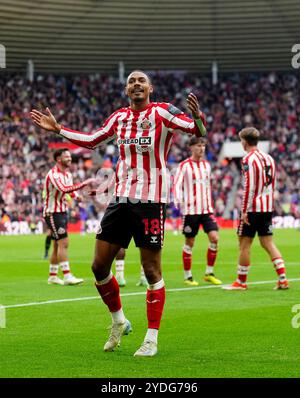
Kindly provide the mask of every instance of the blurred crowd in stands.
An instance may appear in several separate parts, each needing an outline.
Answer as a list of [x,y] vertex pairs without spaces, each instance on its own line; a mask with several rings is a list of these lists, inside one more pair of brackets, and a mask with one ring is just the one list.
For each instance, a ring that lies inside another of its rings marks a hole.
[[[278,176],[276,199],[276,215],[290,214],[300,218],[300,76],[287,74],[257,74],[222,76],[218,84],[213,85],[209,76],[193,76],[182,72],[170,73],[161,72],[151,74],[154,90],[153,101],[163,101],[170,102],[187,113],[186,98],[191,90],[196,94],[207,117],[208,142],[207,151],[207,159],[212,163],[213,175],[213,196],[217,216],[223,216],[227,206],[230,202],[229,215],[234,214],[234,209],[240,207],[242,189],[239,183],[234,199],[228,202],[233,184],[240,172],[240,159],[225,159],[218,161],[223,142],[239,140],[237,134],[242,127],[253,125],[261,131],[263,139],[272,141],[270,153],[276,160]],[[70,128],[87,132],[99,128],[104,120],[115,110],[129,104],[122,86],[118,78],[105,75],[56,76],[50,75],[36,75],[34,82],[29,82],[25,77],[1,73],[0,80],[0,221],[28,220],[34,222],[41,219],[43,180],[48,171],[53,165],[53,148],[63,140],[53,133],[43,132],[32,124],[29,113],[32,108],[43,110],[47,105],[61,124]],[[101,166],[110,168],[115,166],[118,158],[117,148],[113,142],[93,152],[73,150],[74,160],[72,171],[75,182],[95,175]],[[187,137],[175,133],[169,156],[169,169],[175,169],[177,164],[188,156]],[[96,218],[101,206],[97,201],[85,200],[85,210],[74,204],[71,214],[74,219],[79,218],[81,213],[86,217]]]

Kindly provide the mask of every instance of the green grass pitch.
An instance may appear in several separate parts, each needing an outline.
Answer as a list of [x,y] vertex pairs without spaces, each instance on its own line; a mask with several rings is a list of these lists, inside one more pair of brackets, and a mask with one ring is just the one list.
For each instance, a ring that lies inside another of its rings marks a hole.
[[[249,275],[249,290],[245,292],[228,292],[202,281],[205,265],[207,238],[203,233],[198,234],[193,259],[193,275],[200,283],[199,288],[186,288],[183,282],[183,274],[181,262],[181,249],[184,238],[167,232],[163,252],[163,271],[167,289],[166,303],[159,335],[159,352],[155,358],[134,358],[133,354],[142,342],[146,329],[145,288],[135,286],[139,276],[140,267],[138,250],[132,244],[126,254],[126,274],[127,286],[121,289],[123,306],[127,317],[132,322],[133,332],[128,336],[123,337],[121,347],[113,353],[104,353],[102,349],[107,337],[111,319],[94,286],[90,266],[94,250],[94,236],[70,235],[70,257],[72,269],[76,276],[85,278],[84,284],[79,286],[47,286],[48,262],[42,260],[44,241],[44,236],[0,236],[0,303],[6,307],[6,328],[0,328],[0,378],[22,377],[53,378],[67,377],[168,378],[207,378],[216,377],[221,378],[300,377],[299,356],[300,328],[292,327],[293,306],[300,303],[300,275],[299,248],[300,230],[276,230],[275,240],[285,259],[291,288],[287,291],[274,291],[276,274],[265,252],[261,250],[256,238],[253,248],[252,265]],[[236,276],[237,258],[237,239],[234,230],[223,230],[220,234],[220,247],[216,265],[216,275],[226,284],[232,282]],[[53,301],[40,306],[35,303]],[[33,303],[26,306],[15,305]]]

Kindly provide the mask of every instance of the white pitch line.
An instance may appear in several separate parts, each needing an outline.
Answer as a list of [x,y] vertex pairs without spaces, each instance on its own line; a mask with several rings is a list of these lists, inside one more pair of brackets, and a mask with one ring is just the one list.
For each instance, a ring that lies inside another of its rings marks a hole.
[[[42,265],[48,266],[49,264],[50,263],[42,259],[35,259],[23,258],[19,260],[9,261],[10,263],[13,262],[34,263],[45,263]],[[292,266],[300,266],[300,262],[285,262],[285,266],[287,267]],[[268,262],[257,262],[257,264],[253,264],[253,266],[266,265],[270,265],[272,268],[272,264],[269,260]],[[93,262],[91,261],[83,260],[76,258],[76,262],[82,264],[90,264]],[[174,265],[178,265],[180,268],[180,262],[173,260],[171,261],[167,261],[167,264]],[[136,262],[137,261],[131,260],[125,260],[127,265],[128,264],[132,264],[141,265]],[[222,265],[232,265],[233,263],[232,261],[228,261],[226,262],[222,262]],[[0,263],[7,261],[7,259],[0,259]]]
[[[39,302],[35,302],[19,304],[3,306],[1,307],[6,309],[10,308],[14,308],[34,306],[49,304],[53,304],[65,302],[84,301],[97,299],[101,298],[98,296],[92,296],[88,297],[84,297],[67,299],[51,300]],[[172,292],[202,290],[206,289],[219,288],[226,286],[226,284],[222,285],[214,285],[204,286],[185,288],[176,288],[166,289],[166,292]],[[146,290],[142,292],[138,292],[126,293],[121,294],[121,297],[144,295],[146,294]],[[276,283],[276,280],[272,280],[270,281],[264,281],[252,282],[246,283],[249,285],[259,285],[263,284]],[[291,282],[295,282],[300,281],[300,278],[296,278],[288,280]]]

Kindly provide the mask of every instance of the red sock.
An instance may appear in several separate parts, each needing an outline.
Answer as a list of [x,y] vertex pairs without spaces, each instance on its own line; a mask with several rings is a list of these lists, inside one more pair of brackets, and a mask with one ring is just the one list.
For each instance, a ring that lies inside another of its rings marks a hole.
[[112,276],[112,277],[107,283],[103,284],[94,283],[103,301],[108,307],[110,312],[115,312],[121,309],[122,306],[119,291],[120,291],[118,282],[114,276]]
[[241,283],[246,283],[248,273],[250,265],[239,265],[238,268],[238,281]]
[[147,310],[148,328],[155,329],[159,329],[165,301],[165,286],[163,286],[163,287],[157,290],[151,290],[147,289],[147,294],[146,298],[147,306]]
[[275,268],[277,274],[280,279],[285,279],[286,277],[285,273],[286,273],[284,261],[281,257],[276,257],[278,258],[273,258],[272,261]]
[[182,255],[184,270],[187,271],[191,270],[192,262],[192,250],[189,246],[185,245],[183,248]]
[[217,250],[213,250],[210,248],[208,248],[207,253],[207,265],[211,267],[213,267],[215,263],[217,255]]

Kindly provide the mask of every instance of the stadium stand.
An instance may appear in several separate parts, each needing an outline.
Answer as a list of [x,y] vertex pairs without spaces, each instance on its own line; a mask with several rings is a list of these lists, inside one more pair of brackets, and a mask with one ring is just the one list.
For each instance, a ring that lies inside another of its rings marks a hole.
[[123,61],[127,70],[139,68],[150,70],[183,70],[196,73],[208,73],[214,60],[218,62],[220,70],[228,72],[286,70],[290,67],[291,47],[299,40],[299,26],[300,2],[293,0],[229,0],[225,1],[189,0],[162,0],[153,2],[134,0],[111,1],[93,0],[66,0],[62,2],[55,0],[44,0],[40,2],[14,0],[1,3],[0,42],[8,48],[7,67],[10,71],[23,71],[27,61],[32,59],[38,71],[63,74],[68,73],[93,73],[100,71],[115,73],[118,62]]
[[[300,120],[299,79],[293,75],[279,73],[223,76],[218,85],[212,85],[210,77],[190,75],[182,72],[172,73],[161,72],[152,75],[155,92],[154,100],[164,101],[173,98],[173,104],[186,111],[185,98],[191,90],[199,97],[203,111],[207,114],[209,144],[207,150],[207,158],[213,164],[213,198],[215,203],[217,216],[223,216],[239,166],[239,160],[225,159],[218,164],[218,155],[225,140],[236,140],[238,131],[245,126],[254,125],[261,130],[264,138],[272,141],[270,154],[276,159],[278,171],[277,201],[276,214],[281,215],[290,214],[300,218],[300,137],[298,133]],[[127,101],[123,94],[123,86],[116,77],[105,75],[56,76],[39,74],[32,83],[21,76],[4,74],[0,78],[1,89],[0,96],[1,143],[0,154],[0,207],[2,220],[24,220],[34,222],[41,218],[42,199],[41,195],[44,176],[53,163],[51,146],[60,145],[61,138],[50,134],[44,134],[34,127],[27,114],[32,107],[42,108],[49,106],[62,124],[83,131],[91,131],[100,126],[105,117],[121,106],[127,106]],[[83,179],[96,174],[100,163],[106,160],[115,166],[117,159],[117,153],[113,145],[108,145],[100,148],[98,162],[87,152],[75,152],[75,160],[72,171],[75,179]],[[188,156],[186,145],[187,137],[175,134],[169,157],[170,169],[175,168],[180,161]],[[232,218],[234,207],[239,207],[242,187],[238,186],[237,194],[229,213]],[[95,203],[88,203],[88,211],[90,218],[96,218],[97,210]],[[79,208],[75,207],[72,213],[74,217],[78,217]]]

